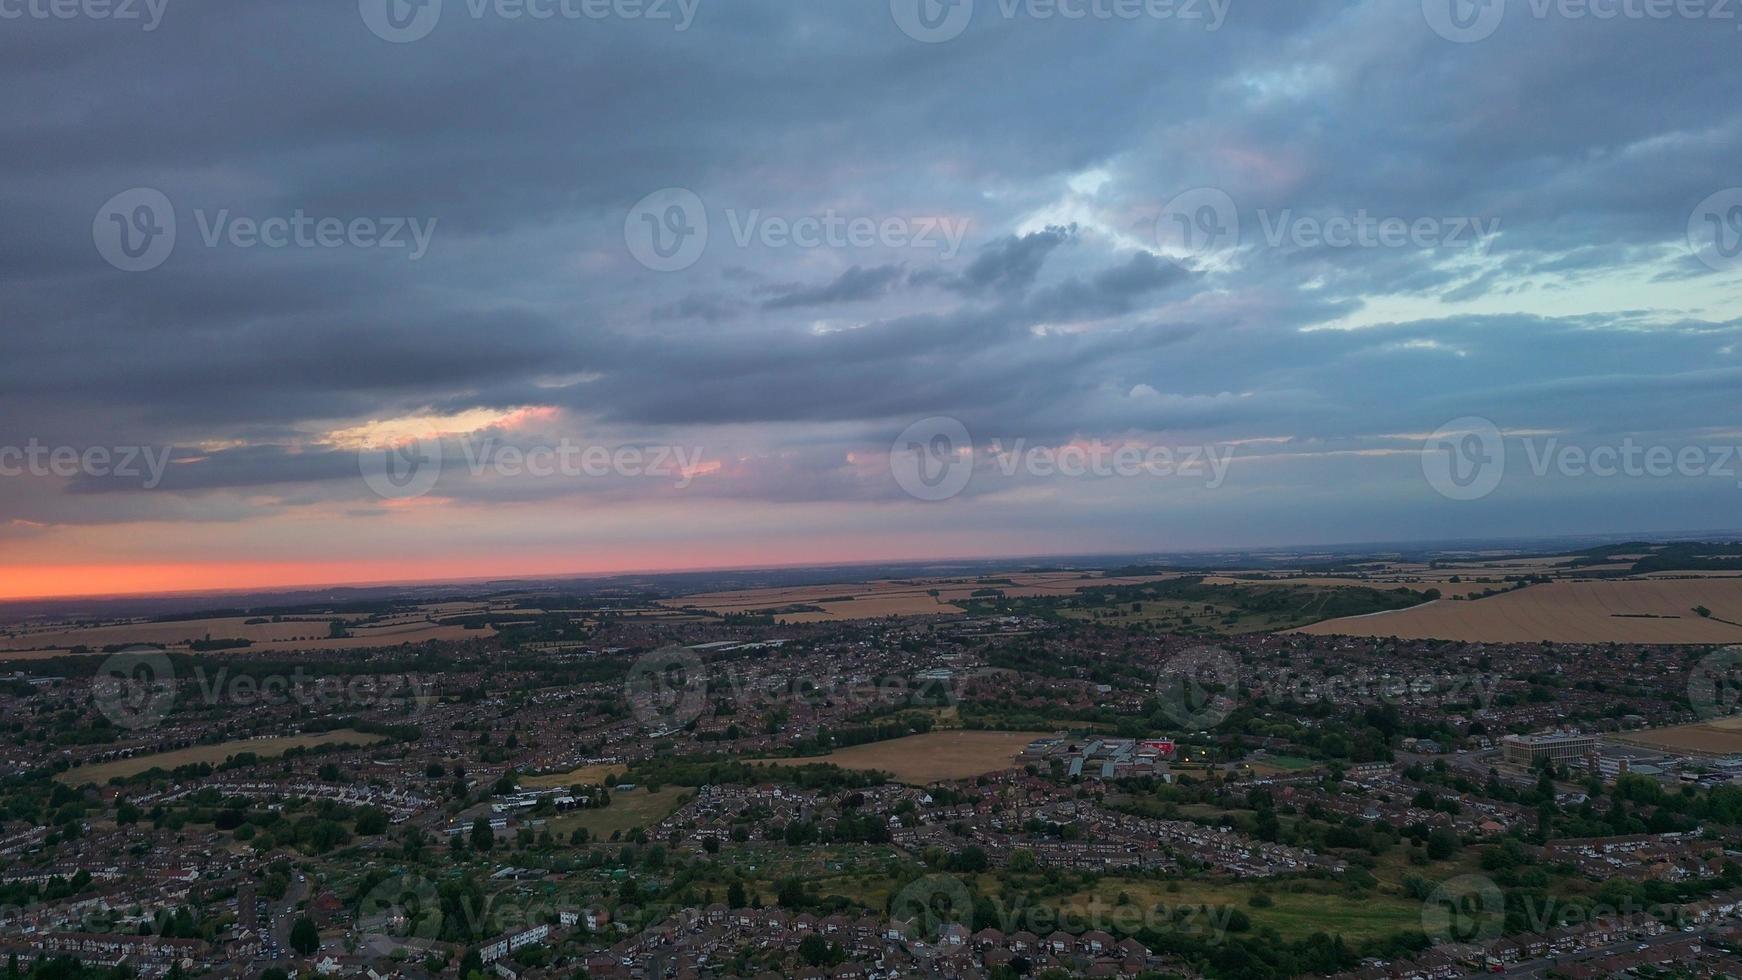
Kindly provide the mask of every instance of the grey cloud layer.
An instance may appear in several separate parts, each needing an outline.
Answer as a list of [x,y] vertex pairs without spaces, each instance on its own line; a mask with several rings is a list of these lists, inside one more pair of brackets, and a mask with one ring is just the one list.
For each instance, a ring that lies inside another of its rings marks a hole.
[[[1689,259],[1681,238],[1695,203],[1742,180],[1742,42],[1730,23],[1510,19],[1492,39],[1462,46],[1433,35],[1415,3],[1306,2],[1239,6],[1215,33],[1166,22],[1001,20],[988,7],[956,41],[917,45],[895,28],[885,4],[705,3],[688,32],[653,23],[472,20],[456,2],[429,39],[395,46],[370,35],[351,2],[175,3],[150,35],[105,22],[11,21],[0,35],[0,141],[0,411],[10,444],[32,437],[76,445],[134,442],[181,447],[189,461],[138,511],[178,520],[189,512],[162,499],[276,485],[300,503],[361,498],[343,454],[318,443],[323,430],[418,412],[553,405],[615,437],[730,446],[717,491],[773,501],[879,498],[847,455],[881,448],[911,419],[953,414],[986,438],[1292,439],[1299,450],[1361,448],[1473,413],[1522,428],[1693,433],[1734,423],[1742,285]],[[370,251],[206,247],[194,217],[223,209],[236,214],[440,219],[429,255],[418,262]],[[1383,216],[1496,218],[1502,230],[1477,263],[1457,249],[1262,247],[1257,213],[1349,214],[1360,208]],[[738,248],[723,211],[781,216],[960,217],[971,229],[961,256],[898,248]],[[106,266],[91,243],[92,215],[111,194],[137,185],[162,189],[176,205],[181,240],[163,268],[133,275]],[[622,239],[627,209],[651,189],[692,188],[717,225],[701,263],[660,275],[636,265]],[[1240,207],[1245,243],[1233,265],[1171,262],[1152,251],[1159,205],[1197,185],[1224,188]],[[1737,304],[1726,310],[1640,307],[1619,313],[1470,311],[1447,305],[1577,295],[1639,266]],[[113,520],[116,495],[74,485],[57,497],[0,485],[0,519]],[[1315,330],[1401,294],[1425,308],[1361,330]],[[198,443],[244,444],[212,455],[188,450]]]

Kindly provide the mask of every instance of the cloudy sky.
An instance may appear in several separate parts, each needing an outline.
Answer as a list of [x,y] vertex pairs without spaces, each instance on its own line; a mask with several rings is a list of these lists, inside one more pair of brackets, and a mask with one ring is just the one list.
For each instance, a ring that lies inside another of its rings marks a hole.
[[0,552],[0,597],[900,558],[1130,551],[1737,527],[1742,445],[1742,7],[1607,0],[1591,7],[1538,0],[844,0],[0,0]]

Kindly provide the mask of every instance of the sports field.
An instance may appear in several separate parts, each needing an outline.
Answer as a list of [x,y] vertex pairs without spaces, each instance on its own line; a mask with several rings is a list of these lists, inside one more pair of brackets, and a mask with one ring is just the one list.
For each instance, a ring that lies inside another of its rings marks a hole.
[[1667,751],[1700,755],[1723,756],[1742,754],[1742,717],[1728,717],[1709,721],[1612,736],[1608,741]]
[[884,771],[903,782],[921,785],[939,781],[969,778],[1009,768],[1020,753],[1039,736],[1035,734],[981,731],[942,731],[846,748],[805,762],[825,762],[849,769]]

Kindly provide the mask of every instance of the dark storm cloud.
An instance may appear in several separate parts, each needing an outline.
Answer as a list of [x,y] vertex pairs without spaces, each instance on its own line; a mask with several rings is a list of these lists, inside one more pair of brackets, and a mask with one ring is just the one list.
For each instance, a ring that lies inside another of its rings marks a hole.
[[1009,294],[1024,290],[1033,284],[1048,256],[1056,249],[1072,240],[1076,233],[1074,228],[1050,227],[1044,230],[1017,237],[1011,236],[996,243],[981,253],[959,277],[945,281],[946,287],[969,294],[980,294],[990,292]]
[[870,268],[855,265],[830,282],[810,287],[796,285],[769,287],[766,291],[775,294],[762,303],[763,309],[791,309],[871,300],[884,295],[902,280],[905,271],[900,265],[886,265]]

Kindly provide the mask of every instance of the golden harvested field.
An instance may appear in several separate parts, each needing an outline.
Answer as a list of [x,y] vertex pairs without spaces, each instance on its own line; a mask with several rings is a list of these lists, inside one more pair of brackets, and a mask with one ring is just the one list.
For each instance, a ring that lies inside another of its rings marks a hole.
[[[976,591],[993,587],[1014,598],[1067,595],[1085,587],[1138,584],[1177,576],[1104,577],[1094,572],[1041,572],[988,575],[982,578],[929,578],[834,585],[746,590],[701,594],[661,601],[674,609],[699,609],[717,613],[774,613],[780,622],[800,623],[957,613],[964,611],[957,603],[967,600]],[[775,611],[796,606],[814,606],[812,610]]]
[[594,786],[602,784],[610,776],[613,780],[626,770],[622,764],[601,764],[581,767],[568,772],[523,777],[520,782],[523,787],[532,788],[564,788],[575,785],[585,785]]
[[1742,754],[1742,717],[1729,717],[1710,721],[1613,736],[1609,741],[1655,749],[1710,755],[1725,755]]
[[[1322,622],[1292,631],[1318,635],[1395,636],[1408,639],[1441,639],[1480,642],[1517,642],[1718,644],[1742,642],[1742,604],[1742,581],[1709,578],[1668,580],[1557,581],[1479,600],[1462,601],[1442,600],[1400,611]],[[1714,618],[1703,618],[1694,611],[1699,605],[1710,609]]]
[[798,759],[796,763],[825,762],[848,769],[884,771],[902,782],[922,785],[939,781],[969,778],[1009,768],[1015,760],[1041,734],[980,731],[943,731],[845,748],[821,757]]
[[337,618],[355,623],[361,616],[338,614],[316,618],[249,624],[246,617],[211,618],[170,622],[142,622],[78,628],[40,629],[0,636],[0,659],[29,660],[68,655],[73,646],[86,646],[95,655],[101,655],[104,647],[128,644],[152,645],[185,653],[190,642],[205,639],[247,639],[254,645],[215,653],[302,650],[339,650],[492,636],[492,629],[468,630],[458,626],[441,626],[428,622],[421,614],[353,627],[350,637],[335,639],[329,636],[330,623]]
[[158,767],[168,770],[181,766],[204,762],[216,765],[241,752],[252,752],[264,758],[280,755],[293,748],[339,743],[370,745],[384,740],[386,736],[342,729],[329,732],[263,739],[242,739],[210,745],[199,746],[78,767],[56,775],[55,780],[71,785],[90,783],[105,785],[111,778],[131,776]]

